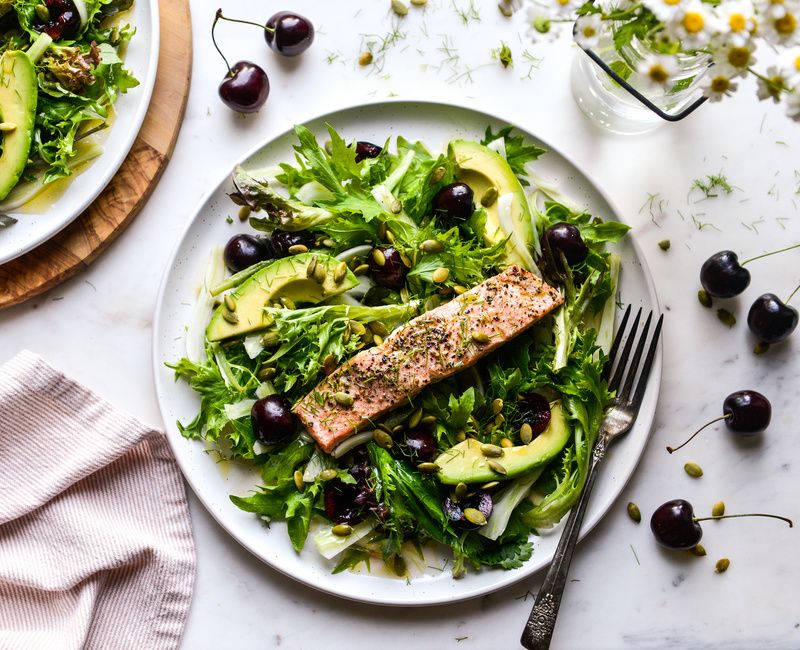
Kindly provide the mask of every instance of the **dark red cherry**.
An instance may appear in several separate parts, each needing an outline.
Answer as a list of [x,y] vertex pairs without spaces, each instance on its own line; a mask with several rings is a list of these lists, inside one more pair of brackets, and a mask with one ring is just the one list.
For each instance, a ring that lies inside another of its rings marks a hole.
[[741,294],[749,285],[751,278],[749,271],[740,265],[737,254],[729,250],[725,250],[714,254],[705,261],[701,268],[700,275],[701,285],[710,296],[720,298],[729,298]]
[[752,390],[740,390],[727,396],[723,404],[723,411],[727,427],[735,432],[743,434],[752,434],[760,432],[767,428],[770,424],[772,411],[770,401],[762,394]]
[[405,435],[404,445],[409,454],[412,458],[421,462],[427,462],[432,460],[437,452],[437,444],[436,439],[432,432],[428,430],[418,428],[408,431]]
[[518,405],[521,417],[520,423],[527,423],[531,426],[533,435],[536,436],[542,433],[549,425],[551,418],[551,410],[549,401],[543,396],[537,393],[530,393],[525,395]]
[[463,530],[474,530],[480,527],[467,520],[464,513],[464,509],[471,508],[479,510],[488,521],[493,509],[493,503],[490,493],[483,491],[478,491],[473,496],[465,498],[459,501],[446,497],[443,502],[443,511],[450,522],[454,526]]
[[337,524],[343,524],[354,525],[364,520],[367,510],[363,497],[365,483],[358,482],[354,484],[350,483],[344,483],[337,478],[325,484],[323,503],[326,514],[330,520]]
[[682,499],[675,499],[667,502],[658,507],[652,515],[650,523],[651,529],[658,543],[666,548],[676,550],[689,550],[698,544],[703,534],[700,524],[695,521],[693,507],[689,502]]
[[[383,247],[385,248],[374,249],[368,260],[369,269],[371,277],[380,285],[393,289],[398,289],[404,286],[408,270],[401,258],[399,251],[392,247]],[[380,250],[385,261],[382,266],[375,260],[374,250]]]
[[282,56],[291,57],[298,56],[307,50],[313,42],[315,33],[313,25],[310,20],[298,14],[287,11],[281,11],[276,13],[268,19],[264,35],[267,43],[271,49]]
[[34,22],[34,26],[37,31],[46,33],[55,41],[63,38],[70,39],[76,36],[80,32],[81,26],[80,14],[72,0],[44,0],[44,5],[48,10],[50,18],[48,22],[38,21]]
[[475,210],[473,191],[466,183],[456,182],[442,188],[433,199],[433,209],[436,216],[449,225],[456,225],[467,221],[472,215]]
[[265,103],[269,95],[270,85],[266,72],[260,66],[248,61],[240,61],[232,66],[231,73],[227,74],[219,86],[219,95],[223,102],[232,110],[243,113],[250,113],[257,112]]
[[589,251],[577,227],[571,224],[559,222],[547,229],[544,234],[545,243],[552,252],[556,262],[560,259],[559,253],[563,254],[570,266],[577,264],[585,260],[588,255]]
[[297,428],[297,419],[291,410],[291,406],[287,400],[278,395],[271,395],[256,401],[251,410],[251,420],[254,434],[259,441],[266,444],[271,444],[280,442],[294,434]]
[[355,154],[355,161],[360,162],[367,158],[375,158],[379,156],[382,151],[382,147],[372,143],[364,141],[359,141],[356,143]]
[[257,236],[246,234],[237,234],[230,238],[224,249],[223,256],[227,267],[231,272],[236,273],[257,263],[272,258],[271,253],[265,241]]
[[756,299],[750,308],[747,319],[748,328],[761,343],[771,344],[781,342],[788,338],[797,327],[799,319],[798,311],[794,308],[783,303],[775,294],[767,293]]
[[295,245],[303,245],[310,248],[314,245],[315,239],[313,235],[307,231],[289,232],[278,230],[271,232],[267,239],[267,243],[273,258],[281,258],[290,256],[289,248]]

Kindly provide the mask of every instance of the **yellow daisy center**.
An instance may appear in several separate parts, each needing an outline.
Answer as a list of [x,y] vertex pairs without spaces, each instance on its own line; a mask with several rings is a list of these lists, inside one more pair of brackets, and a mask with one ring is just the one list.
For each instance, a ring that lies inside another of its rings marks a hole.
[[664,84],[669,80],[669,75],[667,71],[663,65],[657,63],[650,66],[648,71],[648,75],[651,80],[659,84]]
[[747,66],[750,60],[750,52],[747,48],[735,47],[729,50],[727,59],[731,65],[737,68],[743,68]]
[[595,28],[592,25],[588,25],[583,28],[583,35],[588,38],[595,36],[596,32]]
[[663,0],[664,3],[668,5],[674,6],[680,4],[681,0]]
[[744,15],[740,14],[732,14],[729,18],[729,24],[731,31],[736,32],[740,32],[746,30],[747,21]]
[[784,36],[793,34],[797,26],[797,18],[791,13],[787,12],[783,17],[775,20],[774,25],[777,32]]
[[797,71],[800,71],[800,55],[798,55],[794,60],[794,66]]
[[710,87],[713,92],[718,93],[724,93],[729,90],[730,86],[730,79],[724,76],[713,77]]
[[683,26],[689,34],[696,34],[702,31],[704,27],[704,19],[701,13],[694,12],[687,12],[684,16],[682,22]]
[[557,0],[557,3],[560,5],[564,6],[568,5],[570,0]]

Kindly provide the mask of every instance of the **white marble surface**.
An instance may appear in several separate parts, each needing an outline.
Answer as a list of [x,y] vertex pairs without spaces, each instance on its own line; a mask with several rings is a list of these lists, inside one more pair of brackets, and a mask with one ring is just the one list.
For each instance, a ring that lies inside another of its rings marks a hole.
[[[666,314],[663,390],[652,442],[630,484],[608,517],[584,540],[575,559],[554,642],[558,648],[800,648],[798,533],[775,521],[738,520],[705,524],[705,559],[666,552],[657,547],[645,522],[637,527],[625,515],[625,502],[636,501],[646,517],[667,498],[687,497],[702,514],[721,498],[731,511],[770,511],[800,519],[796,404],[800,401],[800,338],[756,358],[744,322],[749,302],[764,291],[786,296],[800,280],[800,251],[754,264],[752,288],[732,306],[741,322],[731,331],[696,303],[697,272],[706,255],[725,247],[749,256],[799,240],[800,125],[789,122],[778,109],[757,101],[751,84],[725,105],[707,105],[685,121],[633,139],[600,132],[584,119],[570,98],[568,74],[574,48],[565,40],[531,46],[526,41],[522,14],[509,21],[499,15],[492,0],[475,1],[481,19],[464,25],[454,9],[467,0],[431,0],[425,13],[415,10],[398,27],[406,37],[386,52],[382,71],[360,69],[354,62],[364,43],[393,29],[387,0],[284,3],[313,19],[319,30],[314,47],[300,60],[285,63],[270,54],[256,29],[222,24],[219,39],[232,59],[251,58],[268,68],[273,92],[262,113],[245,119],[230,113],[219,101],[215,89],[225,69],[211,48],[208,33],[216,3],[192,0],[195,47],[194,79],[186,119],[172,162],[146,208],[119,240],[86,272],[40,298],[0,314],[0,363],[22,348],[33,349],[122,408],[151,423],[159,424],[150,359],[151,323],[157,289],[170,252],[200,196],[254,143],[314,114],[391,94],[442,99],[503,113],[560,146],[610,194],[632,226],[653,271]],[[259,647],[324,648],[486,648],[515,647],[540,576],[479,600],[434,608],[403,610],[354,604],[320,594],[272,571],[240,548],[191,497],[199,563],[195,597],[184,640],[184,648]],[[741,388],[756,388],[772,399],[775,419],[762,440],[747,446],[714,428],[677,456],[669,456],[663,449],[719,413],[726,393]],[[695,203],[701,196],[689,193],[693,178],[722,171],[737,188],[733,194]],[[231,0],[224,5],[229,14],[261,19],[282,6]],[[505,71],[489,54],[503,40],[510,44],[517,64]],[[681,468],[690,459],[706,470],[701,480],[690,479]],[[445,37],[459,57],[454,73],[442,49]],[[727,574],[714,575],[714,561],[725,555],[732,562]],[[542,59],[530,73],[524,50]],[[656,244],[667,237],[673,246],[666,254]],[[658,194],[651,216],[647,193]]]

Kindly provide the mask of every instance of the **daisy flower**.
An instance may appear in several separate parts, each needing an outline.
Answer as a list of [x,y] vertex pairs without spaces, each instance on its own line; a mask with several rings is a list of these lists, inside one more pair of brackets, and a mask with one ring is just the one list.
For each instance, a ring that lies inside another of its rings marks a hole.
[[577,19],[575,23],[575,41],[582,49],[594,49],[599,43],[602,27],[602,20],[599,14],[590,14],[592,15],[582,16]]
[[800,47],[796,47],[782,53],[780,59],[781,73],[794,85],[800,84]]
[[757,0],[756,7],[758,13],[763,19],[776,18],[781,18],[784,14],[786,10],[785,4],[785,0]]
[[788,3],[780,4],[780,10],[773,11],[766,14],[760,22],[759,32],[768,42],[785,46],[789,46],[800,43],[800,13],[797,7]]
[[708,97],[710,102],[717,102],[726,96],[731,96],[739,85],[733,81],[733,77],[737,74],[735,70],[723,64],[711,67],[702,78],[700,82],[704,95]]
[[800,90],[796,89],[792,93],[787,93],[786,100],[787,115],[795,121],[800,122]]
[[552,12],[549,8],[537,3],[529,3],[527,13],[527,21],[529,26],[528,35],[535,41],[551,41],[557,39],[557,30],[553,29],[552,19],[553,17]]
[[671,85],[673,78],[677,71],[677,64],[674,57],[663,55],[651,54],[642,61],[637,67],[637,72],[643,76],[648,86],[655,88],[665,88]]
[[738,46],[743,46],[749,41],[756,30],[756,22],[754,8],[751,3],[738,0],[725,0],[717,7],[718,17],[718,27],[725,36],[725,42]]
[[574,15],[574,13],[582,3],[581,3],[576,0],[549,0],[553,7],[555,14],[562,17],[566,16],[570,17]]
[[678,14],[686,3],[685,0],[646,0],[644,4],[661,22],[669,22],[675,19]]
[[708,43],[712,34],[716,31],[713,25],[714,19],[707,6],[698,0],[689,0],[676,15],[668,26],[674,37],[680,40],[685,49],[699,49]]
[[757,79],[757,95],[760,100],[772,99],[775,103],[779,103],[781,94],[787,89],[786,80],[777,66],[770,66],[766,71],[766,75]]
[[716,65],[724,65],[728,66],[732,69],[734,76],[747,76],[748,68],[752,66],[756,63],[756,58],[752,55],[755,49],[755,45],[752,41],[740,46],[729,44],[724,45],[715,50],[713,58]]

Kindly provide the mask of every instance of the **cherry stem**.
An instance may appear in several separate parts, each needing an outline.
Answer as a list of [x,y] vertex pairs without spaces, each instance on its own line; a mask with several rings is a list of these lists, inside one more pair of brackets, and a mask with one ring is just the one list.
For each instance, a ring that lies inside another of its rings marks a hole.
[[699,518],[693,517],[693,521],[697,522],[730,518],[753,517],[761,517],[777,519],[788,523],[789,527],[793,528],[793,521],[786,517],[776,515],[760,513],[748,513],[746,514],[720,515],[718,516],[703,517]]
[[224,18],[222,14],[222,10],[221,8],[217,10],[212,26],[211,35],[213,44],[215,48],[222,58],[228,70],[228,75],[232,77],[235,76],[228,61],[225,56],[222,52],[217,43],[215,37],[215,29],[218,22],[221,18]]
[[800,285],[798,285],[792,292],[788,297],[784,303],[788,304],[794,296],[800,289]]
[[263,30],[267,32],[274,33],[276,30],[256,22],[239,19],[235,19],[227,17],[222,14],[220,9],[217,14],[218,18],[230,22],[244,24],[258,27]]
[[704,425],[699,429],[692,434],[687,440],[677,447],[674,448],[670,446],[667,446],[666,449],[670,454],[680,449],[690,442],[690,441],[702,431],[709,426],[719,421],[724,420],[732,416],[730,415],[724,415],[712,420]]
[[750,262],[766,257],[787,251],[800,247],[800,243],[781,249],[765,253],[748,259],[740,263],[741,266],[743,266]]

